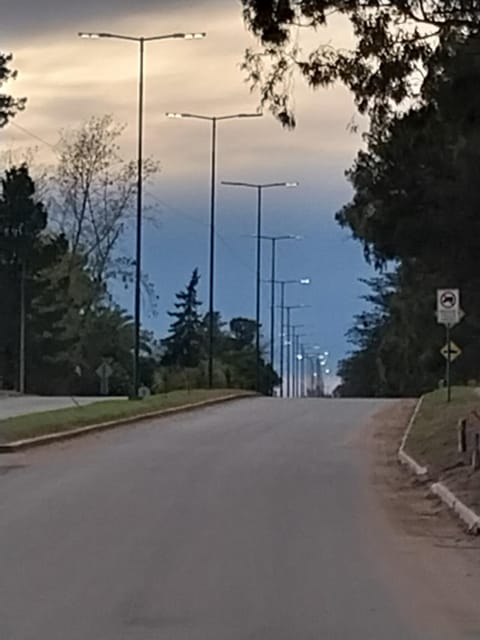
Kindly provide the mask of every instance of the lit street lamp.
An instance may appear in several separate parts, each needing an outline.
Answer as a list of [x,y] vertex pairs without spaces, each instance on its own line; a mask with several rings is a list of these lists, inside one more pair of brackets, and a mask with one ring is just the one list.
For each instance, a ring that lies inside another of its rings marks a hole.
[[214,316],[214,278],[215,256],[215,224],[216,202],[216,159],[217,137],[217,123],[221,121],[239,119],[262,117],[263,113],[241,113],[229,115],[217,116],[208,116],[189,113],[185,113],[167,112],[166,117],[174,119],[196,119],[212,122],[211,157],[211,179],[210,202],[210,240],[209,263],[209,315],[208,338],[208,384],[209,388],[213,388],[213,384]]
[[[278,241],[291,240],[301,240],[303,237],[296,235],[280,235],[276,236],[262,235],[260,239],[272,242],[271,243],[271,276],[269,282],[271,285],[271,302],[270,325],[270,363],[273,370],[274,368],[275,340],[275,286],[277,282],[276,279],[276,249]],[[256,237],[255,235],[251,237]]]
[[280,352],[280,375],[282,382],[280,392],[282,398],[284,395],[284,364],[285,342],[285,291],[286,285],[292,284],[309,285],[311,282],[310,278],[301,278],[303,279],[281,280],[276,280],[273,284],[280,284],[281,290],[280,311],[281,309],[280,326],[281,347]]
[[300,348],[300,338],[304,337],[308,334],[300,334],[296,333],[296,330],[306,325],[303,324],[299,324],[291,326],[292,334],[292,344],[293,348],[292,353],[292,393],[293,397],[300,397],[300,367],[302,359],[302,356]]
[[256,390],[260,391],[260,325],[261,271],[261,247],[262,225],[262,194],[264,189],[276,188],[278,187],[293,188],[298,186],[298,182],[281,182],[257,184],[253,183],[229,181],[222,181],[222,185],[236,187],[252,188],[257,190],[257,230],[256,234],[257,242],[256,288]]
[[290,315],[292,310],[304,309],[310,307],[310,305],[285,305],[286,315],[287,320],[286,324],[287,330],[287,397],[290,397],[290,386],[291,388],[290,374],[291,354],[293,350],[292,347],[291,325],[290,320]]
[[182,39],[187,40],[202,39],[207,35],[203,33],[175,33],[146,37],[125,35],[102,32],[79,32],[78,36],[82,38],[95,39],[115,39],[134,42],[139,45],[139,78],[138,101],[138,146],[137,169],[137,197],[136,230],[135,271],[134,318],[134,351],[133,374],[133,391],[134,397],[138,397],[138,392],[140,384],[139,371],[141,304],[141,268],[142,246],[142,216],[143,178],[142,174],[143,164],[143,128],[144,94],[144,61],[145,43],[160,40]]

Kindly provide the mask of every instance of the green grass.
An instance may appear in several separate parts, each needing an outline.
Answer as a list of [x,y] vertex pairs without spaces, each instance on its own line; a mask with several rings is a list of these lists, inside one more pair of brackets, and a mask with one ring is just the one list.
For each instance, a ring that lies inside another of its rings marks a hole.
[[480,410],[480,395],[474,388],[466,387],[453,387],[452,392],[452,401],[447,404],[445,388],[426,395],[409,436],[406,447],[407,451],[419,462],[428,466],[437,473],[449,468],[458,462],[457,447],[457,426],[459,418],[466,418],[473,409]]
[[70,430],[76,428],[124,418],[134,417],[151,412],[178,407],[183,405],[231,395],[232,393],[247,394],[249,393],[228,389],[226,390],[206,390],[176,391],[159,395],[155,395],[143,400],[123,400],[103,401],[83,406],[18,416],[0,421],[0,442],[10,442],[27,438]]

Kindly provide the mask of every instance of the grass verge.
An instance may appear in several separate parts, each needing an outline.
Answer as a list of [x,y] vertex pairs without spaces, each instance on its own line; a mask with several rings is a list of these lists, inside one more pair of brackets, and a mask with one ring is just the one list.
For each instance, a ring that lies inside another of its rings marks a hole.
[[85,426],[129,418],[140,417],[148,413],[170,409],[208,400],[219,399],[235,393],[249,395],[249,393],[230,389],[224,390],[206,390],[176,391],[164,394],[155,395],[143,400],[128,400],[122,399],[111,401],[105,401],[77,407],[37,413],[13,417],[0,421],[0,442],[7,443],[29,438],[66,431]]
[[[480,471],[473,473],[470,468],[470,453],[460,455],[457,450],[457,426],[459,419],[468,417],[473,410],[480,410],[480,395],[477,389],[467,387],[453,387],[452,392],[452,401],[447,404],[445,388],[426,395],[410,432],[406,445],[406,450],[419,464],[427,466],[431,477],[442,481],[469,506],[476,509],[480,508]],[[480,430],[480,424],[469,421],[468,440],[470,447],[474,431]]]

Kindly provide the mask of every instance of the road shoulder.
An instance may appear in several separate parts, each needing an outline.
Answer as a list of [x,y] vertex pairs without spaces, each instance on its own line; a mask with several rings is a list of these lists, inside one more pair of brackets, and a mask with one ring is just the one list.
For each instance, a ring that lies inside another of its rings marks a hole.
[[375,541],[371,543],[379,569],[398,593],[398,599],[408,617],[415,617],[426,638],[480,638],[480,543],[461,531],[452,515],[429,491],[427,486],[398,464],[397,453],[407,424],[415,405],[415,401],[403,401],[378,413],[369,427],[366,443],[371,464],[372,493],[371,510],[372,528],[375,532]]

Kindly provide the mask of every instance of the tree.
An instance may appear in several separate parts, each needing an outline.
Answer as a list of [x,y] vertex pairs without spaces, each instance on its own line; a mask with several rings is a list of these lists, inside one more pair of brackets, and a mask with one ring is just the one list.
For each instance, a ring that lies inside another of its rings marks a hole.
[[177,301],[175,305],[176,311],[168,312],[169,316],[175,318],[170,328],[170,335],[162,342],[165,349],[162,362],[166,366],[189,367],[198,367],[204,350],[202,335],[202,322],[199,312],[201,303],[198,299],[197,289],[199,282],[198,270],[194,269],[190,281],[185,290],[176,294]]
[[71,289],[67,270],[65,264],[68,254],[68,244],[63,236],[44,235],[37,248],[35,262],[31,267],[27,287],[26,352],[25,372],[26,378],[26,388],[29,392],[42,393],[55,393],[59,394],[71,392],[74,373],[72,354],[80,336],[73,333],[72,327],[77,326],[78,309],[69,293]]
[[[221,357],[226,366],[226,376],[231,386],[253,390],[257,390],[257,382],[256,371],[257,363],[255,341],[257,326],[256,321],[246,318],[238,317],[232,319],[230,323],[230,336],[225,342],[225,350]],[[260,363],[260,392],[271,396],[274,388],[280,384],[281,380],[271,366],[261,356]]]
[[[59,162],[53,181],[53,199],[55,203],[57,224],[69,241],[72,260],[80,254],[87,259],[88,266],[95,280],[101,282],[120,273],[127,282],[133,265],[117,258],[115,251],[131,215],[137,187],[137,167],[135,161],[125,161],[120,154],[119,141],[125,127],[114,122],[112,116],[107,115],[102,117],[92,117],[77,129],[61,132],[59,147]],[[144,163],[143,171],[144,179],[149,180],[159,167],[148,158]]]
[[247,318],[239,317],[231,320],[230,325],[230,330],[232,335],[234,348],[238,350],[253,348],[257,330],[257,325],[255,321]]
[[[355,0],[345,2],[330,0],[311,0],[299,2],[292,0],[242,0],[244,17],[247,26],[260,40],[262,47],[259,52],[247,50],[244,65],[252,85],[260,87],[262,104],[267,104],[285,126],[294,126],[295,119],[292,107],[292,80],[294,72],[298,70],[312,88],[331,86],[338,81],[343,82],[353,93],[360,112],[369,113],[375,122],[384,122],[391,114],[393,109],[408,99],[421,98],[422,75],[437,62],[439,51],[457,37],[478,36],[480,20],[480,4],[469,0]],[[319,31],[328,27],[340,17],[350,22],[355,40],[353,49],[334,48],[331,44],[321,44],[304,54],[298,35],[303,30]]]
[[[480,203],[480,193],[476,187],[480,176],[478,146],[480,135],[480,122],[477,115],[480,104],[480,58],[464,55],[469,42],[458,46],[445,62],[443,75],[430,80],[425,96],[429,103],[395,118],[381,133],[375,132],[367,136],[367,149],[359,153],[353,168],[347,174],[355,190],[353,200],[337,214],[337,222],[351,230],[355,238],[362,242],[367,257],[380,267],[390,260],[420,260],[427,270],[441,272],[449,279],[454,271],[463,280],[473,273],[471,261],[480,249],[480,223],[476,214]],[[438,260],[440,246],[442,250],[442,261]]]
[[[337,220],[363,244],[366,257],[381,271],[396,265],[388,283],[389,295],[381,300],[373,283],[373,293],[366,298],[374,307],[383,309],[381,320],[368,324],[357,317],[357,325],[349,334],[357,348],[341,365],[340,372],[344,379],[343,392],[367,388],[370,394],[413,395],[435,386],[444,374],[444,363],[439,353],[444,340],[443,329],[436,324],[433,312],[435,305],[435,289],[450,286],[460,287],[467,317],[454,331],[454,337],[464,348],[465,356],[457,361],[452,371],[459,382],[479,378],[480,370],[476,355],[480,347],[480,278],[478,264],[480,225],[478,217],[480,203],[479,178],[479,150],[480,59],[466,54],[475,43],[467,39],[456,44],[443,59],[443,72],[430,76],[423,89],[425,104],[395,117],[382,130],[376,129],[367,137],[367,149],[360,152],[349,176],[354,188],[354,198],[337,215]],[[385,275],[380,282],[385,287]]]
[[0,375],[5,384],[24,390],[25,338],[27,302],[26,295],[26,283],[34,268],[40,241],[40,235],[47,223],[47,215],[42,203],[35,201],[35,186],[30,176],[26,164],[6,171],[2,183],[2,194],[0,198],[0,290],[2,297],[2,322],[0,327],[2,363]]
[[[26,98],[14,98],[6,94],[0,93],[0,128],[4,127],[8,122],[12,118],[20,111],[24,109],[26,102]],[[7,82],[15,78],[17,74],[9,66],[13,58],[11,54],[0,53],[0,88]]]

